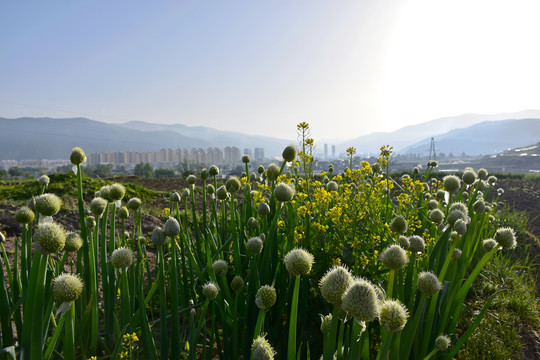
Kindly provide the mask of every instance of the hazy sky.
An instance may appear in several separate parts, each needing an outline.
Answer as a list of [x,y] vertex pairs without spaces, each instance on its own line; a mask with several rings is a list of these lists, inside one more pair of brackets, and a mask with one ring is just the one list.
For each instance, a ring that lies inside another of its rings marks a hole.
[[315,138],[350,138],[376,131],[388,131],[440,117],[472,113],[488,114],[540,108],[540,20],[540,1],[504,0],[352,0],[100,1],[24,1],[0,0],[0,117],[44,116],[55,117],[82,116],[106,122],[141,121],[205,126],[295,139],[296,123],[309,121]]

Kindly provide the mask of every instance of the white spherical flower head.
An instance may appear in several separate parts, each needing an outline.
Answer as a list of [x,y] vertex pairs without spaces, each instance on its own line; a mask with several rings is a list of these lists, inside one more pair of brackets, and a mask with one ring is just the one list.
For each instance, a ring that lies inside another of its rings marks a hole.
[[225,185],[228,192],[233,194],[240,190],[241,186],[241,182],[237,177],[233,176],[226,181]]
[[141,200],[139,198],[135,197],[133,198],[131,198],[127,203],[127,208],[132,211],[134,212],[138,210],[142,204]]
[[435,343],[436,349],[439,351],[444,351],[448,349],[451,344],[451,340],[447,335],[443,334],[441,335],[440,335],[436,338]]
[[35,205],[36,211],[42,215],[47,216],[52,216],[58,213],[62,204],[61,200],[56,194],[46,193],[35,198]]
[[72,232],[68,232],[66,236],[65,246],[64,247],[64,251],[69,252],[75,252],[79,250],[82,246],[83,245],[83,241],[79,233]]
[[113,201],[122,200],[125,195],[126,191],[125,187],[122,184],[116,183],[112,185],[111,186],[109,190],[109,196],[112,202]]
[[259,288],[256,294],[256,298],[255,300],[256,304],[260,309],[265,310],[271,307],[275,304],[277,298],[276,291],[273,285],[264,285]]
[[457,192],[461,186],[461,181],[458,176],[452,175],[448,175],[443,178],[443,183],[445,190],[451,193]]
[[468,217],[467,214],[458,209],[451,209],[446,219],[446,221],[450,226],[454,226],[457,220],[462,220],[466,222],[468,221]]
[[337,183],[338,182],[333,181],[329,181],[327,185],[327,191],[330,192],[335,191],[336,193],[339,189],[339,187]]
[[211,165],[208,170],[208,174],[213,177],[218,175],[219,173],[219,168],[215,165]]
[[428,297],[434,296],[436,294],[442,289],[442,284],[434,273],[429,271],[424,271],[418,274],[418,289],[424,294]]
[[410,243],[409,238],[403,235],[400,235],[398,239],[397,244],[403,248],[403,249],[408,250],[410,246]]
[[389,269],[394,270],[398,270],[404,267],[408,263],[409,259],[406,252],[403,248],[395,244],[388,247],[382,252],[380,256],[380,260],[383,264],[385,266]]
[[440,209],[436,208],[428,212],[428,216],[433,223],[438,225],[442,223],[444,219],[444,214]]
[[96,197],[90,201],[90,208],[91,212],[97,217],[100,217],[104,212],[108,204],[107,200],[101,197]]
[[379,314],[379,321],[382,327],[388,331],[393,332],[401,331],[405,326],[407,319],[409,315],[407,310],[405,306],[398,300],[387,300],[382,303]]
[[46,253],[56,253],[63,249],[65,245],[66,237],[66,233],[64,229],[59,225],[50,221],[49,223],[45,223],[39,224],[34,234],[34,239],[40,246],[42,250]]
[[94,216],[88,216],[85,220],[86,227],[89,229],[94,229],[96,225],[96,220]]
[[196,176],[194,175],[189,175],[186,180],[189,185],[195,185],[197,180]]
[[314,259],[313,255],[303,249],[299,248],[297,249],[292,249],[289,253],[285,255],[284,260],[287,270],[292,276],[297,276],[304,275],[308,274],[311,270],[313,263]]
[[425,241],[421,236],[417,235],[413,235],[409,237],[409,249],[411,252],[418,253],[424,251],[425,247]]
[[297,145],[291,144],[287,146],[286,146],[282,153],[282,156],[285,161],[290,162],[294,161],[297,155],[298,151],[298,150],[296,146]]
[[41,175],[37,180],[38,184],[43,187],[47,187],[48,186],[50,182],[50,178],[46,175]]
[[166,236],[173,237],[177,236],[180,232],[180,226],[178,222],[175,218],[171,217],[169,217],[166,222],[164,227],[164,231]]
[[203,295],[205,296],[207,300],[212,301],[216,299],[218,295],[219,291],[218,287],[212,282],[208,282],[203,286],[202,291]]
[[464,235],[467,231],[467,226],[464,220],[460,219],[458,219],[454,224],[454,228],[456,232],[460,235]]
[[151,242],[158,246],[164,245],[166,243],[166,239],[167,237],[163,229],[159,227],[156,227],[153,231],[151,237]]
[[83,149],[79,147],[74,147],[70,156],[70,160],[73,165],[78,165],[82,163],[86,162],[86,157],[85,153]]
[[221,259],[217,259],[212,265],[212,268],[215,275],[218,276],[226,276],[229,267],[226,261]]
[[222,200],[223,201],[228,199],[229,197],[229,193],[224,185],[222,186],[220,186],[216,191],[216,196],[218,200]]
[[106,186],[102,186],[98,192],[96,192],[95,196],[98,197],[100,197],[104,199],[108,202],[110,202],[112,201],[109,195],[111,186],[109,185],[104,185]]
[[406,220],[404,216],[398,215],[393,219],[389,225],[390,226],[390,230],[397,233],[405,233],[407,230],[408,225]]
[[328,302],[333,305],[337,305],[341,304],[343,295],[345,292],[353,282],[354,280],[352,275],[348,269],[340,265],[338,265],[330,269],[321,279],[319,284],[323,298]]
[[475,171],[471,169],[466,169],[468,170],[465,170],[462,176],[462,179],[464,183],[468,185],[472,185],[476,180],[477,179],[477,175]]
[[252,356],[252,360],[273,360],[276,353],[272,347],[269,343],[265,338],[264,335],[262,335],[253,340],[253,343],[251,348]]
[[499,247],[499,245],[496,240],[492,239],[493,238],[490,238],[483,240],[482,245],[483,249],[487,252],[491,251],[494,247]]
[[258,214],[261,215],[265,215],[269,214],[271,210],[269,205],[267,203],[263,202],[261,202],[258,207],[257,210]]
[[263,241],[260,237],[256,236],[258,237],[253,237],[248,240],[246,244],[246,248],[247,252],[253,255],[255,255],[260,254],[263,248]]
[[117,213],[120,219],[127,219],[129,216],[129,211],[127,207],[125,206],[121,206],[123,207],[118,208]]
[[125,247],[121,247],[115,250],[114,250],[111,256],[111,262],[114,268],[119,269],[125,269],[129,267],[133,263],[134,259],[133,253],[130,248]]
[[172,203],[176,203],[180,201],[181,199],[181,195],[176,192],[172,192],[170,196],[170,200]]
[[34,212],[28,207],[24,206],[16,211],[15,214],[15,219],[17,223],[22,224],[28,224],[32,222],[34,220],[35,216]]
[[501,246],[505,249],[514,249],[517,245],[517,243],[515,235],[514,230],[508,227],[498,228],[495,234],[494,238],[498,243]]
[[276,180],[280,173],[280,169],[281,170],[279,166],[273,163],[271,163],[268,167],[266,171],[267,176],[270,181],[272,181]]
[[244,282],[243,278],[237,275],[231,280],[231,289],[233,289],[233,291],[237,292],[244,286]]
[[484,168],[480,168],[482,169],[479,169],[478,173],[478,177],[482,180],[486,180],[488,177],[488,171]]
[[53,295],[58,302],[71,302],[77,300],[82,293],[83,289],[83,285],[82,281],[78,276],[69,274],[62,274],[52,280],[52,287]]
[[371,321],[378,317],[380,307],[379,302],[375,288],[371,283],[363,279],[356,279],[353,283],[345,292],[342,301],[342,309],[357,320],[360,321]]
[[274,190],[274,195],[276,200],[282,202],[286,202],[290,201],[294,198],[295,194],[295,189],[290,185],[282,182],[278,184],[277,184]]

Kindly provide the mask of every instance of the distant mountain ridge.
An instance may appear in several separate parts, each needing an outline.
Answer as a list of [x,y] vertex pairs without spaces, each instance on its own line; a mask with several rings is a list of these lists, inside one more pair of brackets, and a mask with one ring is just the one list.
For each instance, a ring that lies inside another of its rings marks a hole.
[[[232,132],[225,132],[209,128],[199,127],[202,131],[196,131],[191,127],[180,125],[158,125],[145,123],[137,124],[111,124],[83,118],[31,118],[27,117],[14,119],[0,118],[0,160],[49,159],[66,159],[74,146],[81,146],[87,154],[94,153],[122,151],[157,151],[163,148],[199,148],[237,146],[243,151],[243,147],[263,147],[267,156],[281,154],[282,149],[291,141],[261,136],[251,136],[244,134]],[[180,130],[185,130],[186,136]]]
[[[434,137],[437,152],[452,153],[456,155],[463,153],[470,155],[486,155],[498,153],[511,148],[517,148],[531,144],[540,141],[540,119],[534,119],[505,120],[499,121],[487,121],[479,123],[463,129],[456,129]],[[429,150],[431,138],[426,138],[400,151],[402,153],[413,153],[424,154]]]
[[[124,151],[157,151],[163,148],[199,148],[235,146],[241,149],[259,147],[264,148],[266,157],[279,156],[290,140],[219,130],[202,126],[188,126],[180,124],[157,124],[141,122],[130,122],[122,124],[110,124],[84,118],[26,118],[12,119],[0,118],[0,160],[49,159],[67,159],[73,147],[80,146],[88,153]],[[355,146],[358,154],[378,154],[380,146],[388,144],[393,146],[395,151],[401,153],[416,153],[425,154],[428,150],[431,137],[435,138],[437,151],[458,154],[464,152],[470,155],[490,154],[510,148],[523,146],[540,141],[540,110],[528,110],[521,112],[508,114],[486,115],[465,115],[432,120],[421,124],[409,126],[387,133],[374,133],[352,139],[337,145],[338,154],[349,146]],[[523,119],[521,115],[537,115]],[[502,120],[506,117],[519,120]]]
[[280,139],[266,136],[256,135],[249,135],[239,132],[218,130],[213,128],[202,126],[189,126],[181,124],[160,124],[148,123],[140,121],[131,121],[119,125],[127,128],[143,131],[162,131],[173,132],[189,137],[203,139],[216,147],[223,148],[226,146],[235,146],[243,150],[243,148],[251,148],[260,147],[264,148],[269,155],[280,155],[284,147],[290,143],[290,140]]
[[495,114],[490,115],[468,114],[457,116],[440,118],[432,120],[419,124],[404,127],[392,132],[377,132],[355,138],[338,144],[338,151],[344,151],[347,147],[352,146],[356,147],[358,153],[373,154],[378,154],[381,146],[388,144],[393,146],[394,150],[399,152],[418,142],[428,138],[441,135],[453,130],[467,128],[473,125],[486,121],[497,121],[517,119],[536,118],[540,118],[540,110],[526,110],[518,112]]

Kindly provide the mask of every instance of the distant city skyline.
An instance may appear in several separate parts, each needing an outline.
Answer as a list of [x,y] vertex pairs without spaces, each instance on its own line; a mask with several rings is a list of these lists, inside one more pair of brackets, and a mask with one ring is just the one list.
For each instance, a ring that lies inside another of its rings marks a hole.
[[450,2],[435,0],[344,1],[340,2],[268,0],[254,2],[235,0],[226,2],[190,1],[154,3],[98,0],[90,2],[53,3],[32,0],[24,2],[1,1],[0,38],[3,54],[0,58],[0,117],[83,117],[111,123],[142,121],[168,124],[178,123],[295,140],[297,123],[309,122],[315,140],[346,139],[380,131],[390,131],[438,118],[472,113],[493,114],[540,108],[540,82],[537,16],[540,12],[540,2],[533,0],[458,0]]

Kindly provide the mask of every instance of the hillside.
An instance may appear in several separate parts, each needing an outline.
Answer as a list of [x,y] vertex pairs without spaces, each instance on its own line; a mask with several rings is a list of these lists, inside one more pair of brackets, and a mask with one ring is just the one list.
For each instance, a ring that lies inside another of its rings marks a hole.
[[[442,153],[458,155],[464,153],[468,155],[485,155],[498,153],[510,148],[516,148],[539,142],[540,140],[540,119],[521,119],[519,120],[487,121],[462,129],[456,129],[434,137],[437,152]],[[401,153],[406,154],[426,154],[430,147],[431,137],[428,137],[402,150]]]
[[[440,118],[414,125],[404,127],[392,132],[378,132],[355,138],[345,141],[338,145],[338,151],[342,152],[347,147],[352,146],[356,147],[358,153],[373,154],[378,154],[380,147],[387,144],[393,146],[395,151],[402,152],[407,148],[418,142],[428,138],[441,135],[456,129],[464,129],[479,123],[487,121],[497,121],[513,119],[540,118],[540,110],[525,110],[518,112],[487,115],[473,114],[466,114],[458,116]],[[429,141],[426,149],[429,150]]]
[[139,126],[132,124],[126,124],[122,125],[105,123],[84,118],[22,118],[12,119],[0,118],[0,160],[47,159],[57,159],[64,158],[71,150],[75,146],[83,147],[87,153],[123,151],[155,151],[165,148],[199,148],[232,146],[243,147],[264,147],[267,156],[281,154],[283,147],[290,141],[260,136],[249,136],[241,133],[225,132],[207,128],[194,128],[181,125],[160,126],[144,123]]
[[175,133],[193,138],[201,139],[212,144],[212,146],[222,148],[228,146],[235,146],[241,148],[250,148],[261,147],[265,149],[266,156],[279,156],[285,146],[292,142],[290,140],[280,139],[266,136],[254,135],[249,135],[239,132],[217,130],[213,128],[202,126],[188,126],[181,124],[156,124],[139,121],[133,121],[119,125],[130,129],[134,129],[142,131],[165,131]]

